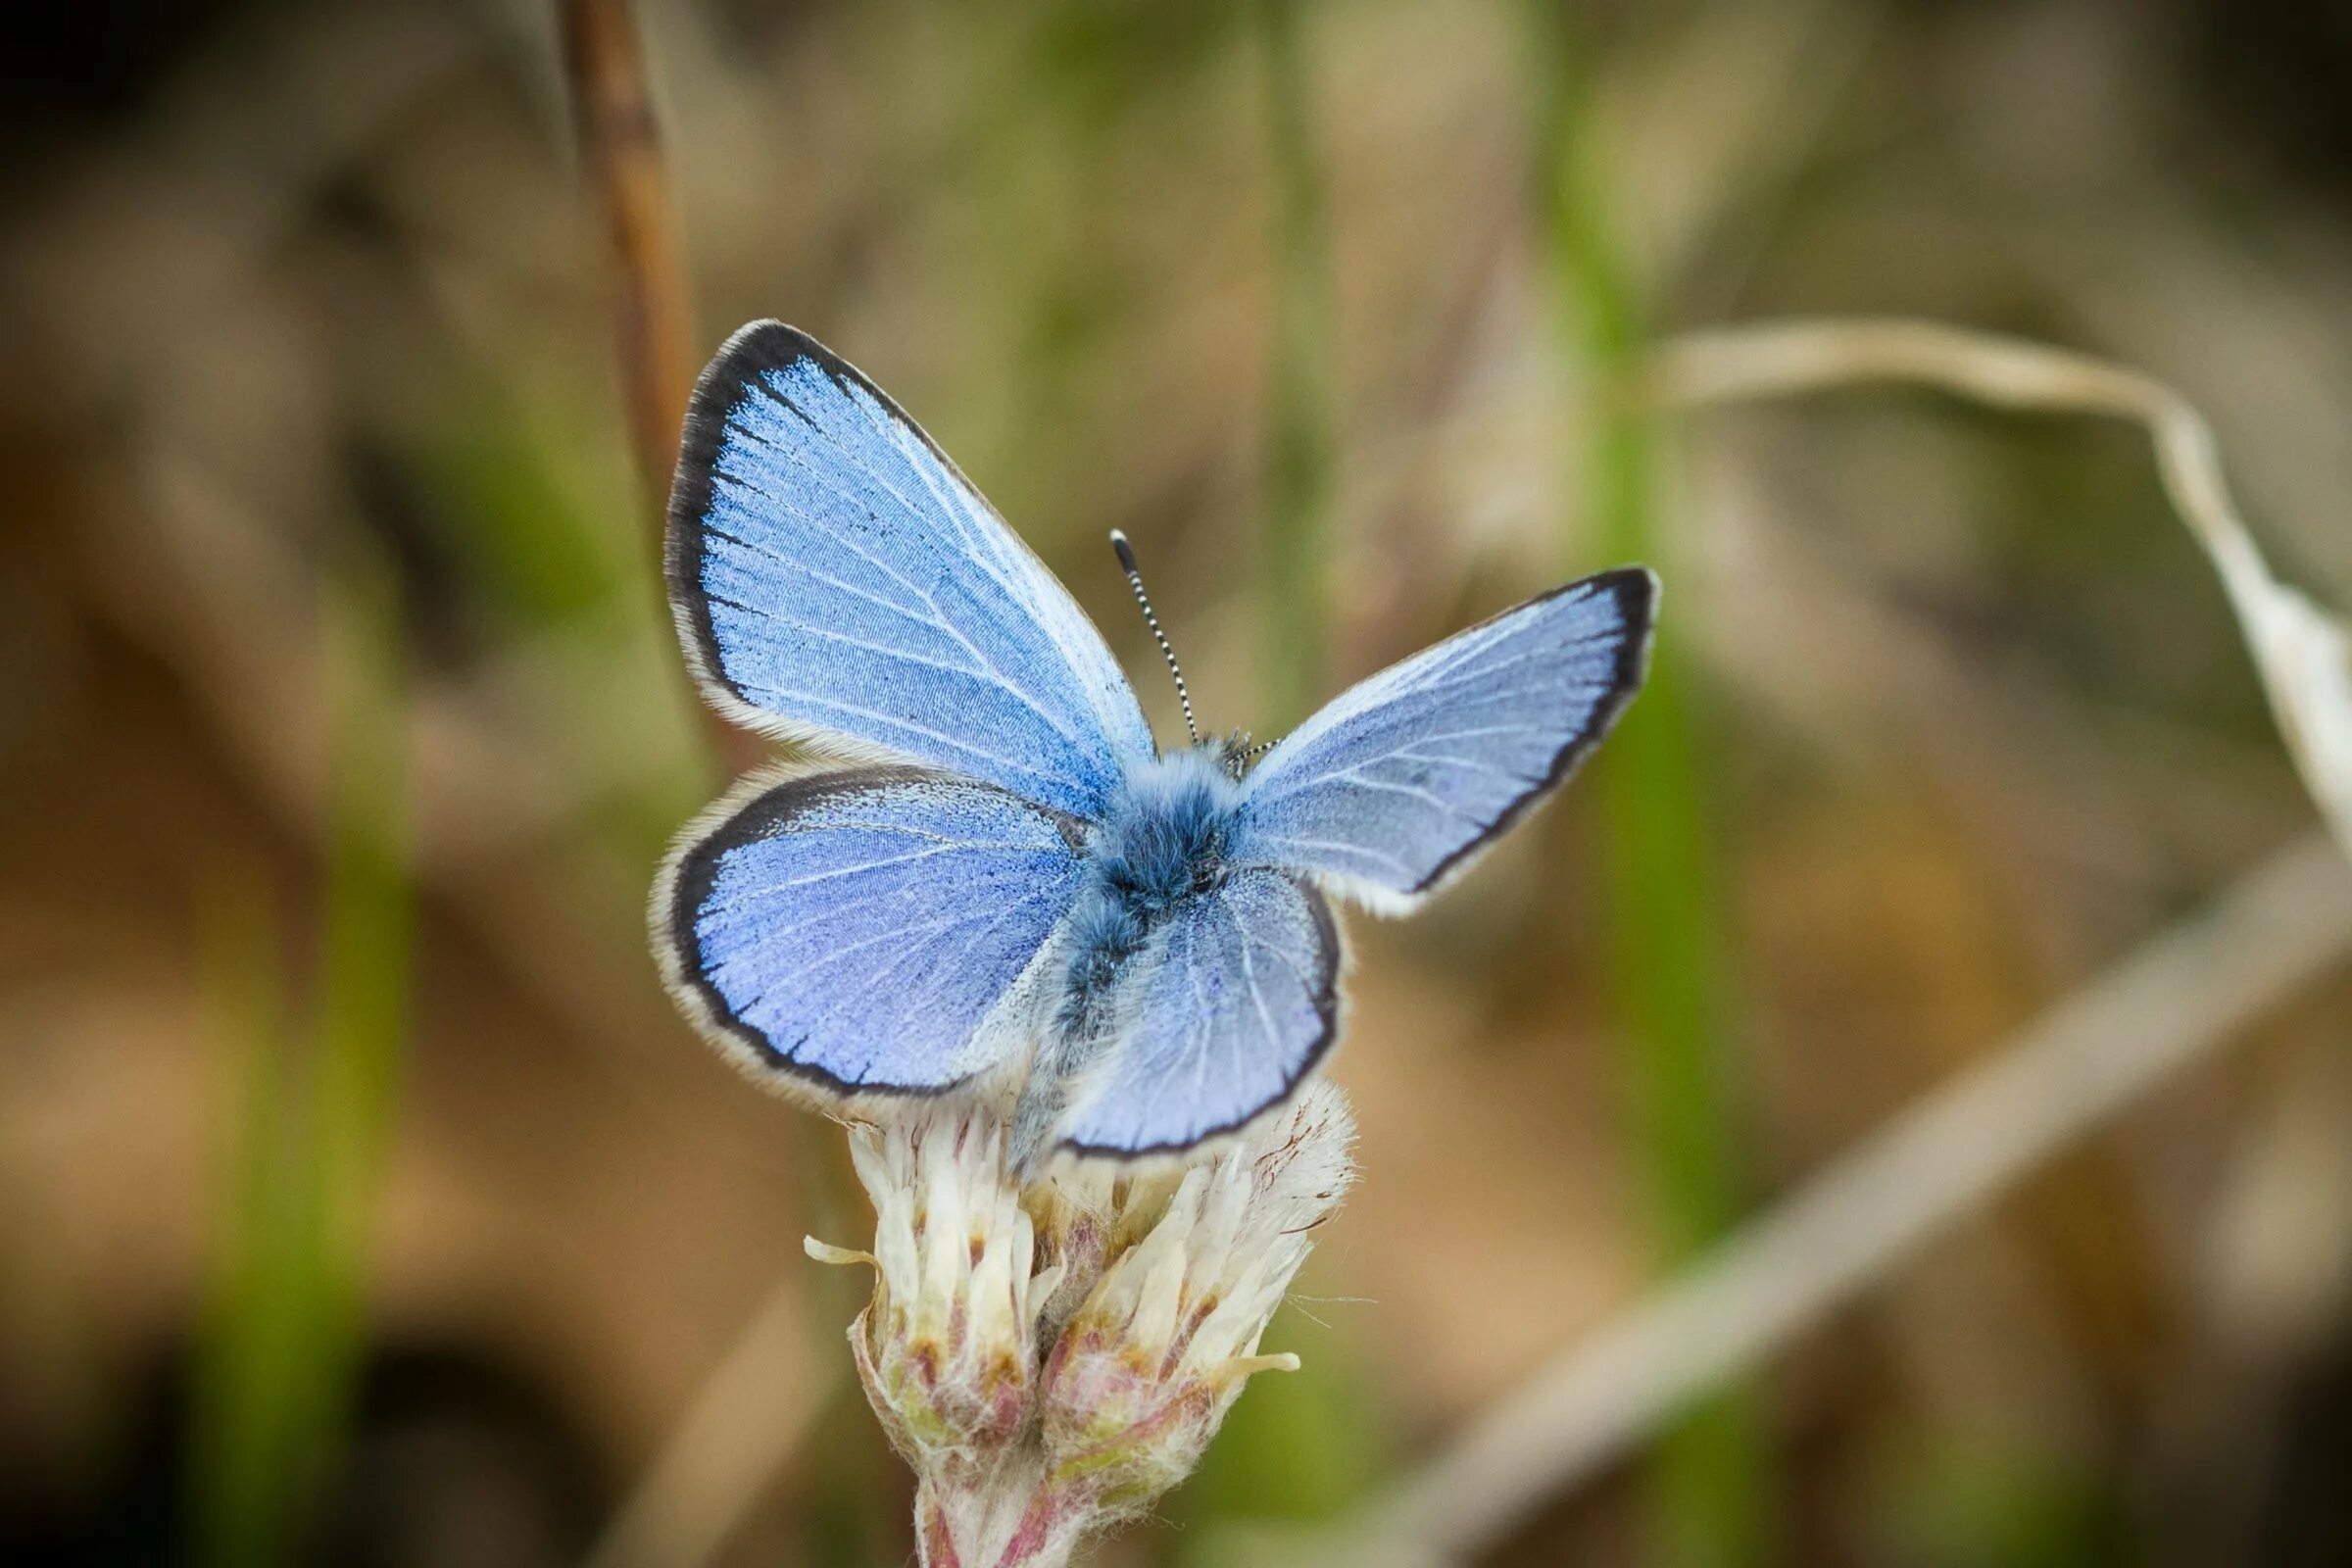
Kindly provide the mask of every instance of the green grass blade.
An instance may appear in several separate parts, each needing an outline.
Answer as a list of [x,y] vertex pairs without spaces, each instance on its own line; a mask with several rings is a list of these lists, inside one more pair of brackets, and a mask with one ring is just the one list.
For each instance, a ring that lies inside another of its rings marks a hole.
[[1305,716],[1321,695],[1328,613],[1324,584],[1334,434],[1330,380],[1331,288],[1324,193],[1311,133],[1311,100],[1301,49],[1298,0],[1255,0],[1254,13],[1265,80],[1270,164],[1274,181],[1278,281],[1266,482],[1264,539],[1268,736]]
[[[1740,1160],[1730,1099],[1719,858],[1711,842],[1697,723],[1681,628],[1669,595],[1647,686],[1595,763],[1612,948],[1611,971],[1625,1043],[1624,1077],[1658,1261],[1672,1267],[1705,1249],[1738,1217]],[[1643,339],[1637,290],[1610,232],[1608,182],[1587,130],[1580,43],[1560,13],[1542,3],[1533,8],[1539,69],[1540,197],[1571,374],[1587,386],[1607,384],[1630,368]],[[1703,1402],[1662,1440],[1655,1458],[1653,1543],[1656,1559],[1680,1568],[1730,1568],[1765,1557],[1766,1454],[1749,1396],[1730,1389]],[[1672,577],[1671,544],[1658,525],[1658,450],[1649,419],[1614,399],[1587,398],[1592,420],[1584,499],[1600,564],[1646,560]]]
[[205,990],[229,1068],[210,1281],[198,1327],[189,1431],[188,1524],[193,1560],[225,1568],[268,1568],[298,1560],[319,1497],[334,1474],[363,1346],[360,1286],[373,1188],[392,1121],[409,986],[412,903],[405,852],[400,658],[389,585],[371,577],[329,594],[326,633],[331,679],[330,794],[323,967],[314,1048],[305,1060],[291,1048],[273,921],[258,876],[229,877],[204,909]]
[[195,1332],[187,1474],[188,1525],[195,1561],[213,1564],[275,1564],[291,1556],[273,1471],[283,1441],[289,1376],[280,1358],[288,1298],[285,1251],[295,1226],[283,1174],[291,1138],[288,1097],[283,1093],[289,1055],[275,923],[264,879],[250,867],[218,875],[198,910],[201,989],[221,1069],[216,1124],[220,1131],[209,1275]]
[[332,719],[326,913],[317,1036],[310,1176],[318,1192],[317,1259],[318,1290],[315,1381],[319,1404],[308,1421],[323,1451],[340,1426],[365,1339],[360,1298],[373,1200],[396,1110],[409,1005],[414,910],[408,852],[402,647],[391,582],[364,570],[336,585],[328,600],[328,657],[337,687]]

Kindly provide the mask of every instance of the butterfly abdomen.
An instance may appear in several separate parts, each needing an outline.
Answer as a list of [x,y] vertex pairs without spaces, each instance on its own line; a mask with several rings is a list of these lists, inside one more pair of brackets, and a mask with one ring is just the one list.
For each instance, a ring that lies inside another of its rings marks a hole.
[[1055,1033],[1065,1037],[1089,1033],[1089,1017],[1097,1000],[1106,994],[1124,967],[1142,948],[1148,932],[1143,916],[1127,900],[1098,881],[1081,891],[1066,919],[1068,960],[1062,992],[1054,1022]]

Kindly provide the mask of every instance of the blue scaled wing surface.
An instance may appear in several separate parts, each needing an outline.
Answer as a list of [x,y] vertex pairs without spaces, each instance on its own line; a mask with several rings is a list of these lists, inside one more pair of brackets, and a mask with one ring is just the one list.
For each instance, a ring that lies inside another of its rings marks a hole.
[[1567,777],[1630,700],[1645,672],[1657,579],[1643,568],[1625,568],[1580,580],[1496,615],[1369,678],[1340,696],[1278,744],[1249,776],[1229,858],[1309,872],[1324,885],[1382,913],[1407,912]]
[[955,1087],[1027,1048],[1036,1017],[1041,950],[1072,901],[1081,867],[1056,814],[987,784],[903,768],[870,767],[746,783],[676,848],[657,883],[652,913],[656,944],[671,988],[707,1033],[741,1064],[828,1098],[868,1093],[932,1093]]
[[921,430],[859,372],[800,331],[770,320],[738,330],[706,370],[693,395],[670,511],[665,560],[670,598],[688,659],[707,696],[725,716],[779,738],[808,743],[856,761],[912,761],[988,782],[1066,812],[1095,816],[1126,766],[1152,756],[1152,736],[1133,693],[1100,635],[1062,587]]
[[1254,867],[1232,872],[1219,886],[1177,905],[1118,984],[1116,1044],[1087,1075],[1057,1130],[1060,1146],[1076,1152],[1129,1157],[1178,1152],[1242,1126],[1286,1097],[1326,1053],[1335,1036],[1340,947],[1330,910],[1316,890],[1284,872]]

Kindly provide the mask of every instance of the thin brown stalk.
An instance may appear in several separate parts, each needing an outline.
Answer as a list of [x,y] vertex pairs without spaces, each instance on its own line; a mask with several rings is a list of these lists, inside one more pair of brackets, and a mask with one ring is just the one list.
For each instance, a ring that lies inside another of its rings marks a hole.
[[[670,201],[662,141],[630,0],[558,0],[559,25],[579,151],[608,229],[613,257],[613,318],[631,446],[645,495],[656,583],[661,582],[667,495],[677,464],[685,413],[695,377],[694,329],[682,248]],[[742,771],[763,755],[756,739],[712,716],[707,725],[712,753],[727,771]]]
[[614,267],[614,318],[633,455],[653,508],[658,548],[661,509],[675,467],[684,414],[693,381],[692,325],[682,252],[670,203],[659,127],[629,0],[558,0],[560,31],[579,151],[609,233]]

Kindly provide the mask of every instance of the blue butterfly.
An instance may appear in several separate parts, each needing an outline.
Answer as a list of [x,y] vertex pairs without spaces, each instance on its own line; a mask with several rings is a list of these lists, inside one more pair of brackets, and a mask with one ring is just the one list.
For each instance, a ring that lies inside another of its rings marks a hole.
[[[1348,690],[1251,763],[1244,736],[1161,751],[1109,649],[1064,589],[915,423],[858,371],[797,329],[764,320],[734,333],[703,374],[692,399],[668,518],[665,575],[686,659],[705,696],[727,719],[836,760],[752,774],[685,831],[661,869],[651,904],[655,945],[673,994],[702,1031],[748,1070],[824,1103],[1018,1086],[1010,1150],[1024,1168],[1055,1152],[1131,1158],[1179,1152],[1241,1128],[1287,1099],[1335,1042],[1341,945],[1326,894],[1392,915],[1413,910],[1571,773],[1641,684],[1658,585],[1647,569],[1622,568],[1560,587],[1443,642]],[[1113,535],[1141,600],[1131,552]]]

